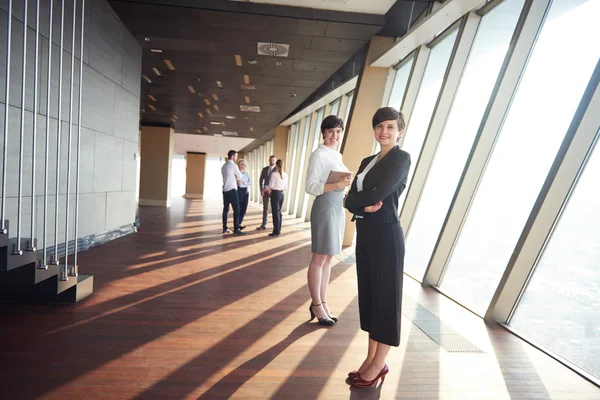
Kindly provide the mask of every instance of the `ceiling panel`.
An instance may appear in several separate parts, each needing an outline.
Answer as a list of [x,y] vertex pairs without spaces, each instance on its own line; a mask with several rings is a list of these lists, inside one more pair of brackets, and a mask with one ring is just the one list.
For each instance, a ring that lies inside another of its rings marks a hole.
[[234,1],[240,1],[254,3],[262,3],[301,7],[330,10],[355,12],[360,13],[385,14],[395,2],[395,0],[371,0],[367,1],[363,0],[231,0]]
[[[242,137],[261,138],[305,100],[362,47],[371,36],[383,26],[383,18],[371,15],[284,7],[239,3],[234,12],[206,8],[223,2],[214,0],[199,2],[183,0],[164,1],[154,0],[152,5],[136,0],[111,0],[111,4],[119,17],[142,45],[142,71],[152,82],[143,81],[140,106],[142,123],[174,125],[175,131],[204,135],[218,133],[224,128],[210,123],[224,121],[228,130],[235,130]],[[257,55],[257,42],[281,43],[289,45],[288,57],[272,57]],[[259,105],[260,113],[242,112],[239,105]],[[168,69],[165,59],[170,61],[175,70]],[[236,120],[225,120],[226,115],[235,116]],[[152,68],[157,68],[162,76],[156,75]],[[287,17],[303,15],[303,19]],[[152,95],[157,101],[150,100],[147,95]]]

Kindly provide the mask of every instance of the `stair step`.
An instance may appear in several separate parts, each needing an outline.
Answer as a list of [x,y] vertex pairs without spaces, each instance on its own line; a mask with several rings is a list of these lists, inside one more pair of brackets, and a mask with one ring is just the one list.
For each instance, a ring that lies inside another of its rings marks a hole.
[[93,292],[93,275],[79,275],[76,277],[69,277],[69,281],[73,281],[75,283],[70,288],[65,290],[57,296],[55,300],[51,302],[66,303],[76,303],[90,296]]
[[75,303],[87,297],[93,293],[93,276],[89,275],[80,275],[76,277],[71,277],[66,281],[60,281],[58,275],[34,285],[10,285],[0,284],[0,301],[9,302],[42,303]]
[[0,273],[0,283],[3,283],[11,285],[31,285],[36,284],[57,275],[59,271],[59,265],[48,265],[48,269],[39,269],[37,263],[31,263],[22,267]]
[[8,271],[33,263],[37,262],[37,252],[31,251],[27,251],[27,248],[31,240],[27,238],[21,238],[21,243],[22,255],[14,255],[13,253],[17,246],[17,238],[10,238],[6,244],[0,248],[0,271]]

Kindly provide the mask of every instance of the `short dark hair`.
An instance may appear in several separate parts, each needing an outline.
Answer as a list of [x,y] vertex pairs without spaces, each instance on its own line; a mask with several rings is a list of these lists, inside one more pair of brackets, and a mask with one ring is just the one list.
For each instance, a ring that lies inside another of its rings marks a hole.
[[403,132],[406,127],[406,120],[405,115],[401,112],[392,107],[384,107],[377,110],[372,119],[372,125],[373,129],[379,124],[385,121],[396,120],[398,127],[399,131]]
[[234,150],[230,150],[227,154],[228,155],[228,159],[230,159],[238,152]]
[[272,155],[269,157],[269,161],[271,158],[276,158],[276,159],[278,158],[274,155]]
[[324,134],[326,129],[332,129],[340,127],[343,132],[344,128],[344,124],[342,119],[335,115],[331,115],[329,116],[328,116],[322,121],[320,129],[321,129],[321,133]]

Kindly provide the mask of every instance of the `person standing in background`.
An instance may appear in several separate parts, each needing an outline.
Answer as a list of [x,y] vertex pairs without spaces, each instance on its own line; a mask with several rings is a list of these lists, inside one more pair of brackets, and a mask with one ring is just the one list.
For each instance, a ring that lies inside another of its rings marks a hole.
[[286,189],[288,181],[288,177],[284,170],[284,162],[280,158],[276,163],[276,167],[271,176],[269,185],[271,193],[271,207],[273,215],[273,224],[274,228],[272,233],[268,236],[279,236],[281,232],[282,220],[282,211],[281,213],[284,197],[284,190]]
[[244,235],[246,234],[239,229],[239,210],[240,212],[239,199],[237,190],[241,177],[241,172],[236,164],[237,156],[237,152],[231,149],[228,153],[228,159],[221,169],[223,181],[223,204],[224,204],[222,217],[223,227],[223,234],[232,232],[227,228],[227,220],[230,204],[233,208],[234,212],[234,235]]
[[271,175],[275,169],[277,159],[275,155],[271,155],[269,159],[269,165],[263,168],[260,175],[259,182],[259,186],[261,194],[263,201],[263,217],[262,224],[256,230],[265,230],[267,225],[268,209],[271,196],[271,192],[269,190],[269,183]]
[[238,223],[240,230],[246,229],[243,224],[243,220],[247,210],[249,197],[248,188],[251,184],[251,180],[249,175],[247,171],[247,164],[244,159],[240,159],[236,162],[241,173],[241,177],[238,183],[238,195],[240,208],[239,219]]

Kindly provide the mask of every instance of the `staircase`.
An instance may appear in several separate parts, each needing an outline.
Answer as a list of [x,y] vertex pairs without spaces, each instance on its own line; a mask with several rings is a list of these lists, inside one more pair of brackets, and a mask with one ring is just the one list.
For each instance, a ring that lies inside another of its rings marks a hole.
[[[67,280],[60,280],[60,270],[64,265],[50,264],[44,267],[45,262],[41,253],[34,251],[27,251],[31,239],[22,239],[21,244],[22,254],[14,254],[17,247],[17,238],[10,238],[9,222],[5,220],[6,234],[0,233],[0,301],[5,302],[50,303],[75,303],[89,296],[93,291],[93,276],[89,275],[68,276]],[[68,270],[72,271],[72,266],[69,266]]]

